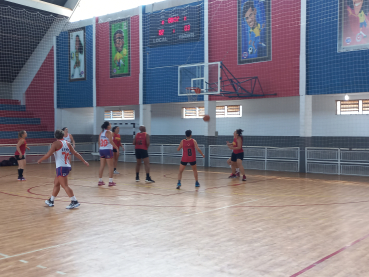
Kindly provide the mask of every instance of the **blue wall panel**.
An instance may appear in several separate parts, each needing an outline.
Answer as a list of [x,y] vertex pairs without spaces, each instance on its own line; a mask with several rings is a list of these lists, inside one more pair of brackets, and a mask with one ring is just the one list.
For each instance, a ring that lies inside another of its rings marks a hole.
[[[178,65],[200,63],[204,62],[204,38],[201,34],[200,41],[149,48],[150,23],[149,19],[150,13],[146,14],[144,14],[143,22],[144,30],[143,29],[144,42],[144,104],[149,104],[175,102],[186,102],[188,101],[187,97],[182,96],[178,96]],[[203,34],[204,18],[203,13],[203,2],[195,2],[195,3],[168,9],[166,11],[175,9],[181,7],[201,5],[201,27],[200,27],[202,35]],[[198,97],[198,101],[203,101],[203,96]]]
[[369,50],[345,52],[337,53],[338,19],[338,6],[340,1],[334,0],[325,0],[324,5],[316,3],[319,1],[307,1],[307,94],[311,95],[364,92],[369,92]]
[[86,32],[85,37],[85,54],[87,71],[86,74],[86,80],[69,82],[69,36],[68,32],[62,32],[57,38],[57,108],[64,108],[93,107],[93,27],[91,25],[85,27]]

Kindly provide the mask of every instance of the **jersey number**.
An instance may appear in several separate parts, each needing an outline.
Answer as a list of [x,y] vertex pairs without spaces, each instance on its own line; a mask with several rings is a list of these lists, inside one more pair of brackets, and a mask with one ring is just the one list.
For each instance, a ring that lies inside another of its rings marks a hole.
[[63,154],[64,156],[65,163],[66,165],[69,158],[70,153],[66,152],[62,152],[62,156]]
[[192,150],[190,149],[188,149],[188,156],[192,156]]
[[100,147],[106,147],[108,144],[108,140],[102,139],[100,141]]

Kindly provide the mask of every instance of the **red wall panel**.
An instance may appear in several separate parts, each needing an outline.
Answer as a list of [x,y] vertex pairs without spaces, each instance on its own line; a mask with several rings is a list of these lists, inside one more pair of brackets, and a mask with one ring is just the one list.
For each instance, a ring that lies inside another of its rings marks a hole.
[[[276,97],[294,96],[299,95],[299,63],[300,41],[300,1],[287,0],[277,1],[271,1],[272,47],[272,61],[238,65],[237,50],[237,34],[238,30],[237,23],[237,0],[220,1],[214,0],[209,0],[209,62],[216,62],[223,61],[229,70],[237,77],[249,77],[258,76],[264,93],[269,94],[277,93]],[[211,96],[210,100],[222,100],[228,98],[216,96]]]
[[108,106],[131,105],[137,105],[139,102],[139,16],[133,16],[131,19],[131,43],[130,47],[131,51],[131,75],[128,77],[110,78],[110,41],[109,22],[98,24],[96,30],[97,34],[96,43],[96,50],[97,54],[96,61],[97,89],[97,106]]
[[48,54],[42,65],[26,91],[25,95],[26,99],[26,111],[33,113],[34,117],[41,119],[41,125],[47,126],[47,131],[54,131],[54,49],[52,48]]

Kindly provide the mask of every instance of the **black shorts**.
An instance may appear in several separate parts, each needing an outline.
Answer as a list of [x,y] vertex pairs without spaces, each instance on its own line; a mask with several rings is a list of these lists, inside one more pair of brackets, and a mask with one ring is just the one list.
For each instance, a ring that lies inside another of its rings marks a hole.
[[233,152],[232,153],[231,160],[232,162],[236,162],[238,159],[243,160],[244,156],[244,152],[236,154]]
[[185,166],[189,163],[191,166],[196,165],[196,161],[192,162],[185,162],[181,161],[181,165],[184,165]]
[[117,153],[117,149],[113,148],[113,152],[116,153]]
[[21,159],[19,155],[15,155],[16,160],[24,160],[25,158],[25,157],[23,154]]
[[144,159],[149,157],[148,152],[147,150],[141,149],[135,149],[136,160],[137,159]]

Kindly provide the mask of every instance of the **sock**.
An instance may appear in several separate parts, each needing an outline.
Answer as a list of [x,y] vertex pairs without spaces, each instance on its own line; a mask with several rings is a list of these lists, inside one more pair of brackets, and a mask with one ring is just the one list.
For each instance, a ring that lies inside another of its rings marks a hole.
[[73,195],[70,199],[72,200],[70,201],[77,201],[76,197],[74,196]]
[[113,182],[113,178],[109,178],[109,183],[112,183]]
[[116,168],[114,168],[114,171],[116,171]]
[[139,173],[136,172],[136,177],[139,177]]
[[20,169],[18,169],[18,176],[20,179],[21,176]]
[[150,176],[149,173],[146,173],[146,177],[147,179],[151,177]]
[[178,180],[179,185],[181,182],[181,180]]
[[23,177],[23,169],[20,169],[20,177]]
[[99,178],[99,182],[103,182],[102,178]]
[[50,198],[50,201],[54,201],[55,199],[54,195],[53,197],[52,195]]

